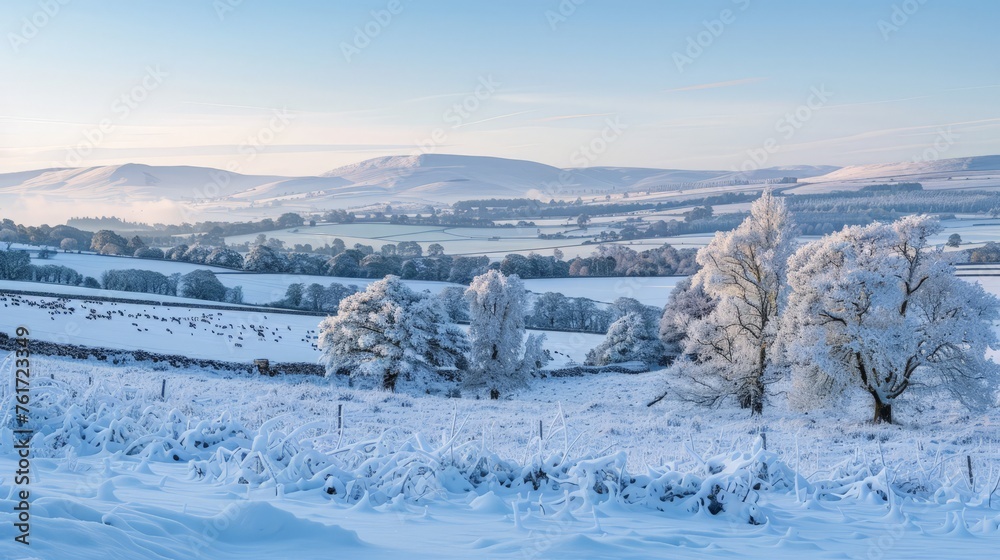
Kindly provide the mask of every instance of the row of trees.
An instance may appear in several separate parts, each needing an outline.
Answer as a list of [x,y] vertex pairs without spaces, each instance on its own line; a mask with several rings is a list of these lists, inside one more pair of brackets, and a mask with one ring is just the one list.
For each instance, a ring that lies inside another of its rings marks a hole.
[[0,250],[0,279],[52,283],[68,285],[93,285],[97,282],[92,278],[83,276],[75,270],[68,267],[57,265],[33,265],[29,255],[26,251],[18,250]]
[[[354,278],[382,278],[388,275],[397,275],[404,279],[443,281],[467,284],[476,276],[493,269],[526,279],[586,276],[645,276],[688,275],[696,270],[695,249],[678,250],[667,244],[661,247],[639,251],[620,245],[601,245],[592,256],[564,261],[558,249],[553,256],[509,254],[498,263],[491,263],[487,256],[446,256],[440,244],[430,244],[425,257],[423,248],[417,243],[408,241],[384,245],[378,252],[369,246],[357,245],[352,249],[343,248],[343,242],[332,246],[333,257],[312,253],[284,252],[263,240],[251,247],[245,257],[231,247],[181,244],[166,251],[142,246],[139,237],[127,241],[111,232],[95,233],[93,244],[102,246],[98,251],[104,254],[125,254],[135,246],[134,257],[160,259],[261,272],[332,276]],[[120,249],[122,241],[127,245]]]
[[85,277],[72,268],[58,265],[33,265],[27,252],[18,250],[0,250],[0,279],[39,282],[162,295],[175,295],[198,299],[236,303],[242,303],[242,290],[239,286],[227,289],[210,270],[196,270],[186,274],[175,273],[168,276],[157,272],[134,269],[110,270],[103,272],[100,282],[92,277]]
[[792,403],[806,408],[832,404],[850,388],[859,388],[872,397],[874,422],[891,422],[893,401],[918,382],[945,388],[970,406],[993,403],[998,371],[995,364],[985,358],[986,349],[998,345],[991,323],[1000,316],[997,299],[979,285],[956,278],[952,255],[930,246],[929,238],[942,230],[935,219],[925,216],[909,216],[894,222],[851,227],[796,248],[793,238],[795,229],[784,202],[768,192],[752,205],[751,214],[735,231],[720,234],[697,255],[701,271],[673,294],[664,311],[661,326],[662,341],[680,354],[671,371],[687,381],[687,396],[709,404],[731,396],[754,414],[762,413],[770,384],[789,379]]
[[473,279],[464,296],[469,308],[470,327],[468,335],[451,321],[442,299],[409,289],[398,276],[389,276],[368,286],[366,290],[346,297],[340,303],[337,313],[320,323],[319,344],[328,375],[349,374],[353,379],[370,380],[387,390],[394,390],[401,379],[413,380],[435,375],[442,369],[455,370],[468,388],[483,391],[494,399],[526,385],[531,376],[547,363],[548,357],[542,348],[543,336],[526,336],[524,323],[526,291],[517,276],[506,276],[497,271],[489,271]]
[[285,297],[276,302],[272,302],[269,306],[309,311],[333,313],[337,312],[341,299],[358,292],[357,286],[334,283],[324,286],[318,283],[312,283],[308,285],[301,283],[293,283],[287,287]]
[[120,270],[108,270],[102,273],[100,287],[107,290],[113,290],[175,296],[214,301],[233,303],[242,303],[243,299],[242,288],[238,286],[231,288],[226,288],[210,270],[195,270],[185,274],[175,273],[168,276],[154,271],[131,269]]

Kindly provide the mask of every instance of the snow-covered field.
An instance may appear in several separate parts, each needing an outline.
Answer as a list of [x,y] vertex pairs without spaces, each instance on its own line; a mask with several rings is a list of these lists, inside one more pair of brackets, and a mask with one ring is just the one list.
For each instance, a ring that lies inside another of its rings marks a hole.
[[254,308],[250,305],[240,305],[202,300],[175,296],[170,296],[155,294],[114,290],[57,284],[6,280],[0,280],[0,293],[4,293],[8,290],[77,296],[89,296],[124,299],[129,300],[153,301],[186,305],[193,304],[210,306],[212,305],[232,307],[232,306]]
[[[245,303],[260,305],[271,303],[283,298],[288,286],[294,283],[317,283],[326,286],[332,283],[357,286],[361,290],[376,279],[286,274],[266,274],[238,272],[223,268],[170,261],[128,258],[88,254],[60,253],[58,257],[46,260],[33,259],[33,264],[60,264],[73,268],[84,275],[99,278],[104,271],[135,268],[154,271],[167,275],[178,272],[183,274],[198,269],[212,270],[226,287],[241,286]],[[573,278],[525,280],[527,290],[538,293],[557,291],[571,297],[585,297],[603,302],[610,302],[619,297],[632,297],[650,305],[662,306],[678,278],[594,278],[577,277]],[[47,284],[12,282],[11,289],[18,289],[64,293],[92,293],[85,288],[71,287],[57,287]],[[403,280],[412,289],[436,294],[447,287],[467,287],[462,285],[444,282]],[[171,301],[170,298],[132,293],[130,298]],[[662,242],[630,245],[635,250],[662,246]],[[586,255],[593,251],[593,246],[587,246]],[[103,295],[101,290],[94,295]],[[0,287],[8,284],[0,282]],[[22,285],[35,287],[16,287]]]
[[677,277],[636,277],[541,279],[524,280],[525,287],[533,293],[558,292],[569,297],[582,297],[609,304],[619,297],[634,298],[648,305],[663,307],[675,285],[685,277]]
[[[318,326],[323,317],[286,314],[251,308],[244,311],[206,309],[97,301],[61,299],[57,297],[27,296],[0,293],[0,309],[4,313],[4,331],[11,331],[18,325],[28,325],[33,340],[121,350],[145,350],[154,353],[242,363],[248,363],[257,358],[266,358],[276,362],[316,363],[320,355],[316,345]],[[588,350],[598,344],[603,337],[599,335],[563,332],[546,332],[546,348],[553,351],[553,366],[565,365],[571,359],[579,363],[583,361]]]
[[[198,370],[156,371],[35,357],[35,406],[53,405],[34,447],[32,494],[32,558],[325,558],[333,556],[384,558],[648,558],[652,557],[839,558],[987,558],[1000,542],[1000,496],[990,495],[1000,470],[996,411],[974,417],[930,397],[905,399],[898,408],[901,425],[873,428],[862,405],[816,415],[789,411],[778,397],[759,423],[737,409],[705,409],[669,398],[650,408],[647,400],[670,386],[662,372],[544,379],[509,400],[496,402],[353,390],[339,380],[222,375]],[[0,522],[11,528],[16,503],[8,474],[17,468],[8,448],[0,456]],[[511,470],[550,473],[533,483],[503,481]],[[2,557],[23,558],[22,547],[6,537],[0,544]],[[260,471],[232,459],[252,450],[260,452]],[[58,404],[75,403],[67,429]],[[468,463],[478,459],[493,466],[482,474]],[[966,457],[972,460],[975,479],[969,484]],[[1,445],[8,447],[12,434],[6,429]],[[758,435],[766,431],[766,451]]]

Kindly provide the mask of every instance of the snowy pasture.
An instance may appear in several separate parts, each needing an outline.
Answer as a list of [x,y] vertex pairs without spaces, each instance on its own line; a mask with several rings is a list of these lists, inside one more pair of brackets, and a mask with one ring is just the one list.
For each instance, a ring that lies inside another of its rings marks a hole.
[[[309,284],[316,283],[326,286],[332,283],[355,286],[362,290],[377,279],[305,275],[240,272],[222,268],[181,262],[106,256],[90,254],[60,253],[57,257],[46,260],[32,259],[33,264],[59,264],[73,268],[83,275],[98,278],[107,270],[137,269],[150,270],[166,275],[189,272],[200,269],[212,270],[225,287],[242,287],[244,302],[256,305],[263,305],[283,299],[289,285],[297,283]],[[533,293],[559,292],[569,297],[583,297],[602,302],[610,302],[619,297],[632,297],[649,305],[662,306],[679,277],[572,277],[574,278],[524,280],[526,288]],[[10,285],[12,289],[61,293],[91,293],[106,296],[105,291],[74,287],[62,287],[50,284],[4,281],[0,286]],[[402,280],[412,289],[436,294],[447,287],[467,287],[462,285],[444,282]],[[136,293],[122,296],[131,299],[155,299],[161,301],[185,300],[185,298],[173,298]],[[652,243],[637,243],[628,246],[637,251],[662,246],[662,242]],[[587,256],[594,250],[594,246],[584,246]]]
[[533,293],[557,292],[569,297],[581,297],[604,303],[610,303],[621,297],[634,298],[647,305],[663,307],[675,285],[686,277],[679,276],[673,277],[610,277],[606,278],[590,277],[581,277],[557,279],[532,279],[523,281],[526,288]]
[[[395,244],[405,241],[416,241],[426,249],[429,244],[436,243],[442,245],[446,254],[455,256],[464,255],[479,255],[502,256],[508,253],[521,253],[549,251],[555,248],[577,246],[609,229],[598,224],[583,232],[574,223],[567,225],[557,223],[534,227],[496,228],[483,228],[360,223],[356,224],[322,224],[315,226],[304,226],[264,232],[267,237],[284,241],[288,247],[298,244],[310,244],[314,247],[321,247],[339,237],[349,248],[357,243],[373,246],[376,250],[385,244]],[[227,244],[252,243],[258,234],[226,237]],[[573,237],[569,239],[539,239],[538,232],[550,234],[561,233]]]
[[[182,355],[192,358],[247,363],[256,358],[266,358],[276,362],[316,363],[320,354],[315,342],[322,317],[286,314],[270,310],[249,308],[245,311],[221,310],[166,306],[6,294],[0,293],[0,311],[4,315],[5,331],[24,324],[29,327],[32,339],[48,342],[133,351],[139,350],[168,355]],[[571,360],[582,364],[588,350],[598,344],[603,337],[599,335],[567,332],[547,332],[545,347],[553,353],[553,368],[565,365]],[[6,317],[17,318],[8,323]]]

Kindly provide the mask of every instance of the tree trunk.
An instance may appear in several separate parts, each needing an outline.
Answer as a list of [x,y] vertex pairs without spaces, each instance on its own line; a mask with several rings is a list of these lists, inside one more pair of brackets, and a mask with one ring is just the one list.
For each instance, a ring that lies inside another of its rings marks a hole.
[[737,396],[740,408],[743,409],[747,409],[751,408],[752,398],[749,390],[746,389],[739,392]]
[[763,396],[762,392],[752,399],[751,408],[751,416],[761,416],[763,413]]
[[387,372],[383,378],[383,388],[391,392],[395,392],[395,387],[398,376],[398,373],[394,372]]
[[892,424],[892,407],[891,403],[885,402],[882,401],[877,394],[872,393],[874,404],[874,411],[873,422],[877,424],[881,423]]

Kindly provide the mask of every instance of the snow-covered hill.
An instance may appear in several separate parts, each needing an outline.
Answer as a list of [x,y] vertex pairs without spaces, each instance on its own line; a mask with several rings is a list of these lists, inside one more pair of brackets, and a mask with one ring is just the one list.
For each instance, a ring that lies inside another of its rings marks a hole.
[[[133,221],[174,223],[202,220],[242,220],[275,217],[284,211],[315,211],[387,203],[446,204],[465,199],[522,197],[569,198],[583,194],[596,195],[667,185],[709,184],[733,180],[732,171],[695,171],[613,167],[563,169],[535,162],[491,157],[438,154],[381,157],[338,168],[318,176],[293,177],[248,175],[201,167],[130,164],[84,168],[50,169],[0,174],[0,205],[7,214],[16,214],[21,224],[57,223],[73,216],[112,215]],[[753,180],[787,176],[803,177],[824,174],[836,168],[796,166],[758,170],[739,177]]]
[[800,194],[841,190],[856,190],[868,185],[883,183],[902,182],[920,182],[925,189],[1000,189],[1000,155],[984,156],[862,165],[844,167],[825,174],[807,178],[803,182],[808,184],[790,191]]

